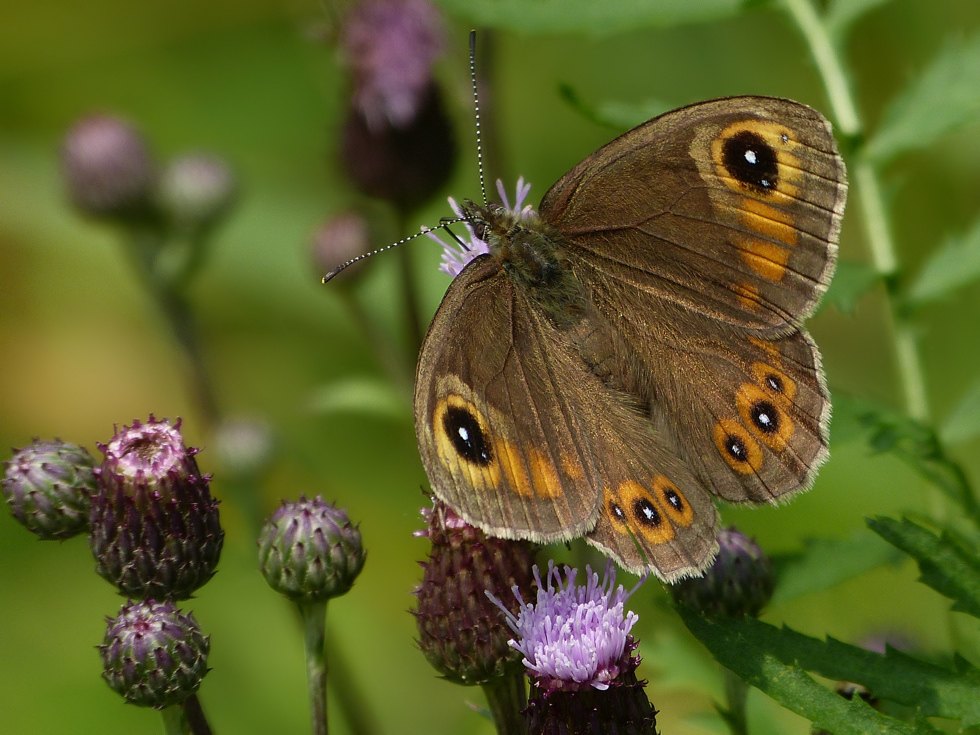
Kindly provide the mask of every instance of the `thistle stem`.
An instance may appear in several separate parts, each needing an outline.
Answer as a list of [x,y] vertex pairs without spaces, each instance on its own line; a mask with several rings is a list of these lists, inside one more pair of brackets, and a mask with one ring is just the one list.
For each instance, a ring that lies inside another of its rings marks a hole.
[[[923,422],[929,421],[927,391],[915,331],[900,312],[895,278],[898,268],[898,261],[877,173],[871,163],[862,158],[858,149],[852,175],[857,185],[862,216],[874,267],[885,283],[889,320],[897,370],[906,409],[911,417]],[[783,6],[799,28],[807,42],[824,85],[840,132],[853,142],[862,140],[864,131],[854,98],[849,87],[843,62],[811,0],[783,0]]]
[[325,637],[327,602],[302,603],[298,604],[304,625],[305,651],[306,656],[308,688],[310,703],[313,735],[328,735],[326,690],[328,669],[325,648]]
[[748,690],[748,685],[742,678],[730,670],[725,668],[723,672],[727,703],[727,711],[724,716],[732,735],[748,735],[748,731],[746,711],[746,705]]
[[335,638],[328,631],[326,646],[331,669],[333,673],[329,681],[330,690],[334,695],[335,701],[340,709],[352,735],[373,735],[381,731],[357,685],[354,673],[350,668],[342,650],[337,646]]
[[182,705],[174,705],[161,710],[161,711],[166,735],[192,735],[184,710]]
[[212,735],[211,729],[207,721],[199,700],[196,694],[192,694],[183,703],[184,714],[189,725],[192,735]]
[[517,670],[512,673],[500,678],[496,678],[481,685],[487,699],[489,708],[494,720],[498,735],[527,735],[527,724],[522,711],[527,708],[527,696],[525,684],[525,678],[522,671]]

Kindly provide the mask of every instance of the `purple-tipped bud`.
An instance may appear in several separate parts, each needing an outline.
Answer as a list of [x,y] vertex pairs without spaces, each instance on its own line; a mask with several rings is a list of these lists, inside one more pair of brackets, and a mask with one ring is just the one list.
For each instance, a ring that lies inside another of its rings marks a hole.
[[268,584],[276,591],[299,603],[322,602],[344,594],[349,591],[363,567],[366,556],[358,527],[352,524],[344,511],[327,503],[319,496],[311,500],[301,496],[299,501],[283,503],[266,522],[258,539],[260,569]]
[[12,458],[5,463],[5,475],[2,483],[3,493],[15,519],[43,540],[67,539],[88,529],[91,498],[98,488],[94,472],[95,460],[84,448],[58,440],[49,442],[35,439],[31,445],[15,452]]
[[350,69],[353,83],[352,104],[372,131],[379,131],[386,127],[403,128],[418,116],[432,80],[432,65],[444,50],[442,21],[438,11],[428,0],[366,0],[356,4],[347,16],[342,30],[341,43],[346,61]]
[[564,582],[561,573],[550,561],[546,579],[542,581],[536,566],[534,572],[537,589],[536,601],[530,604],[515,590],[520,605],[518,614],[507,613],[507,621],[518,638],[509,643],[520,653],[533,683],[526,713],[530,735],[588,735],[592,733],[615,733],[619,735],[656,735],[656,713],[644,691],[645,682],[638,681],[635,674],[640,658],[633,654],[637,645],[630,632],[638,616],[625,610],[625,604],[632,592],[626,592],[622,586],[615,588],[615,571],[609,562],[603,578],[586,568],[586,586],[575,586],[577,570],[566,567]]
[[411,211],[431,198],[448,180],[456,160],[456,148],[452,127],[443,107],[440,93],[434,83],[426,90],[416,115],[402,127],[382,126],[376,129],[371,127],[361,111],[354,107],[350,110],[341,135],[341,156],[344,169],[356,187],[365,195],[388,201],[403,211]]
[[138,216],[146,212],[152,195],[156,177],[156,165],[145,141],[138,131],[118,118],[102,115],[96,115],[81,120],[67,133],[62,149],[62,164],[69,197],[80,210],[96,217],[119,218]]
[[416,534],[430,538],[431,546],[428,561],[422,562],[423,580],[415,592],[419,604],[416,611],[420,648],[432,666],[447,679],[465,685],[482,684],[521,669],[521,656],[508,645],[510,633],[501,610],[488,598],[487,593],[510,602],[509,608],[513,611],[517,608],[511,589],[516,587],[524,594],[530,594],[535,547],[527,542],[493,538],[459,518],[453,510],[437,500],[433,509],[421,511],[429,524],[427,530]]
[[157,203],[161,211],[178,230],[194,232],[212,224],[227,212],[234,199],[236,188],[236,180],[228,163],[216,156],[204,154],[189,154],[177,158],[168,163],[161,175],[157,191]]
[[728,617],[757,616],[771,598],[775,587],[775,578],[771,561],[754,541],[732,528],[718,531],[719,551],[713,565],[707,569],[702,577],[682,579],[671,586],[670,590],[675,602],[686,605],[710,617]]
[[212,577],[220,557],[224,534],[220,527],[218,507],[209,490],[210,476],[201,474],[194,457],[197,449],[185,447],[178,422],[174,426],[167,420],[157,421],[152,415],[149,421],[118,430],[108,445],[99,446],[106,457],[98,471],[100,488],[92,502],[90,545],[96,560],[96,571],[124,594],[135,599],[186,599]]
[[159,709],[179,704],[196,692],[208,671],[207,662],[211,638],[203,635],[192,614],[183,614],[170,600],[159,604],[151,599],[142,602],[125,604],[116,618],[107,618],[107,628],[103,644],[98,646],[103,662],[103,677],[110,687],[132,704]]
[[[369,222],[363,214],[357,211],[352,210],[337,214],[321,223],[314,232],[312,239],[312,254],[315,265],[320,273],[325,273],[350,260],[366,253],[371,249],[371,234]],[[350,282],[367,264],[363,260],[344,269],[332,282]]]

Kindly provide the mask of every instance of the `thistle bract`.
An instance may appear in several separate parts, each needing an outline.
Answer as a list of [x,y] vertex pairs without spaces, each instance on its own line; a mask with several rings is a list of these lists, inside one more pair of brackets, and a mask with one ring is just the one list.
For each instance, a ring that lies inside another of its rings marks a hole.
[[12,458],[5,463],[5,475],[2,483],[3,493],[15,519],[43,540],[67,539],[88,529],[91,497],[98,487],[94,471],[95,460],[84,448],[61,441],[42,441],[36,438],[31,445],[15,452]]
[[273,589],[297,602],[321,602],[345,594],[352,586],[364,565],[366,554],[363,548],[359,529],[351,523],[345,512],[327,503],[318,496],[311,500],[301,497],[299,501],[283,503],[267,521],[258,539],[260,569],[267,582]]
[[92,501],[90,546],[96,561],[96,571],[125,595],[137,599],[185,599],[212,577],[220,557],[224,534],[220,527],[218,507],[209,490],[209,476],[201,474],[194,457],[198,450],[184,446],[179,422],[157,421],[151,416],[147,423],[137,422],[118,431],[108,445],[101,446],[105,458],[98,471],[100,489]]
[[[447,506],[437,501],[433,510],[422,510],[429,527],[418,534],[428,537],[432,545],[428,560],[422,563],[424,579],[415,592],[418,602],[416,612],[420,648],[432,666],[449,680],[462,684],[481,684],[520,669],[522,657],[507,644],[510,637],[503,613],[486,595],[501,596],[512,587],[530,594],[535,547],[528,542],[487,537],[482,531],[466,523]],[[510,609],[517,609],[515,600]]]
[[152,600],[136,603],[130,602],[124,605],[116,618],[108,618],[104,643],[98,646],[103,662],[103,677],[110,687],[132,704],[160,709],[180,703],[197,691],[206,672],[210,643],[209,636],[204,636],[192,614],[184,614],[170,601],[159,603]]

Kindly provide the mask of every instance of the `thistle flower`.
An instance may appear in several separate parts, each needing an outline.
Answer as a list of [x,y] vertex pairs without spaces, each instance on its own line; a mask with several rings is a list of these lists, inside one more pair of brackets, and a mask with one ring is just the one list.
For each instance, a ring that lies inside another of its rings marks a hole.
[[15,519],[43,540],[67,539],[88,529],[91,498],[97,487],[94,469],[95,460],[84,448],[58,440],[46,442],[36,438],[31,445],[15,452],[12,458],[5,463],[5,475],[2,484],[3,493]]
[[96,571],[124,594],[137,599],[185,599],[212,577],[220,557],[224,535],[219,522],[218,504],[209,493],[209,476],[201,474],[194,457],[199,450],[184,446],[179,420],[174,426],[167,420],[157,421],[151,414],[150,421],[118,430],[108,445],[99,445],[105,457],[98,471],[100,489],[92,501],[90,545],[96,560]]
[[299,603],[322,602],[347,593],[363,568],[366,557],[358,528],[352,524],[344,511],[327,503],[319,496],[311,500],[301,496],[299,501],[284,502],[267,521],[258,539],[260,569],[268,584],[276,591]]
[[[440,270],[455,278],[469,262],[479,255],[489,253],[489,244],[477,237],[471,222],[463,221],[468,234],[461,247],[455,239],[446,242],[434,231],[426,232],[427,236],[443,247],[442,262]],[[496,183],[498,193],[505,209],[519,217],[526,218],[534,215],[534,209],[529,205],[523,204],[532,186],[521,177],[517,181],[514,205],[510,204],[502,181],[498,179]],[[464,213],[454,198],[448,197],[449,204],[456,216],[462,218]]]
[[[368,252],[371,244],[371,231],[369,221],[361,212],[350,210],[335,215],[321,223],[314,232],[312,239],[312,253],[314,262],[318,270],[322,273],[330,271],[337,266]],[[367,262],[361,261],[346,268],[332,280],[336,282],[351,282],[356,274],[362,271]]]
[[773,595],[775,578],[770,560],[756,543],[733,528],[719,530],[718,536],[719,550],[713,565],[706,570],[703,577],[682,579],[671,586],[670,591],[675,601],[702,612],[709,617],[726,617],[757,616]]
[[208,671],[207,662],[210,646],[210,636],[204,636],[192,614],[184,614],[170,601],[159,603],[149,599],[142,602],[124,604],[117,618],[107,618],[107,628],[103,644],[98,646],[103,662],[103,677],[110,687],[132,704],[159,709],[179,704],[196,692]]
[[237,186],[235,178],[228,163],[219,157],[208,154],[185,154],[169,162],[162,172],[156,192],[156,201],[161,211],[177,229],[189,232],[198,231],[211,225],[226,213],[233,201]]
[[565,567],[565,581],[553,562],[549,562],[548,572],[543,582],[536,566],[533,572],[538,589],[536,603],[526,602],[518,590],[513,591],[520,604],[518,615],[507,612],[507,622],[518,637],[509,644],[524,656],[523,662],[532,681],[532,693],[526,713],[531,735],[585,735],[599,732],[652,735],[656,733],[656,713],[645,695],[644,684],[634,676],[640,657],[633,655],[637,644],[629,633],[637,620],[636,614],[625,610],[626,601],[636,588],[627,593],[621,585],[615,589],[615,572],[610,561],[602,578],[587,567],[585,586],[574,585],[578,570]]
[[104,115],[95,115],[83,119],[74,125],[66,135],[62,149],[62,167],[69,197],[80,210],[95,217],[124,218],[144,214],[150,201],[156,179],[156,164],[143,137],[130,125],[115,117]]
[[[508,646],[509,632],[499,608],[487,596],[499,596],[511,588],[530,595],[534,546],[528,542],[492,538],[465,522],[451,508],[436,500],[432,509],[423,509],[422,513],[428,524],[428,528],[415,534],[429,538],[431,545],[428,561],[422,562],[423,580],[414,593],[419,601],[415,615],[418,627],[420,648],[432,666],[448,680],[461,684],[482,684],[520,671],[520,655]],[[516,610],[516,600],[509,607]]]

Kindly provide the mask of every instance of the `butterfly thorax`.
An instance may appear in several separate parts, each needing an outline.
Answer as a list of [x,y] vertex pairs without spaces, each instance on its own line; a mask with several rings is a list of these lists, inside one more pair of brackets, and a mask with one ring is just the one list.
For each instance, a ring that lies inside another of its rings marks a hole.
[[462,209],[477,237],[487,243],[490,254],[501,266],[516,287],[525,290],[529,297],[538,304],[557,327],[567,329],[581,321],[587,311],[587,299],[581,283],[576,277],[566,255],[562,252],[560,233],[546,222],[537,212],[529,209],[515,212],[495,203],[484,207],[467,200]]

